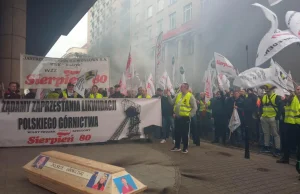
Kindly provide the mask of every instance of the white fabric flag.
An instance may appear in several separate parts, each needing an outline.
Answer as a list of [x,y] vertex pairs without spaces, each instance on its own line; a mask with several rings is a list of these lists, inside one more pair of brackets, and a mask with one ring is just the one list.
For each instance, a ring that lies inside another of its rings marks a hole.
[[290,11],[289,10],[286,14],[285,18],[287,27],[289,28],[291,32],[299,38],[300,38],[300,12]]
[[266,17],[271,23],[271,27],[269,30],[262,39],[260,43],[258,48],[256,62],[256,66],[258,66],[260,65],[269,59],[270,58],[266,59],[265,55],[266,51],[272,44],[270,44],[270,41],[273,35],[276,31],[278,28],[278,20],[276,14],[261,4],[256,3],[252,5],[255,6],[256,6],[261,8],[264,13]]
[[214,54],[216,67],[217,72],[228,76],[229,77],[235,77],[237,76],[237,72],[235,68],[230,62],[229,60],[222,55],[218,53],[215,52]]
[[151,96],[151,98],[154,94],[155,96],[155,89],[154,85],[153,78],[152,74],[150,74],[146,83],[147,94]]
[[274,75],[273,77],[273,81],[278,85],[283,86],[280,88],[287,89],[287,79],[288,75],[284,69],[276,62],[273,61],[273,59],[271,59],[271,67],[270,67],[272,70],[272,74]]
[[121,93],[126,96],[127,94],[126,79],[125,75],[124,74],[123,72],[122,77],[123,78],[121,78],[119,83],[120,87],[120,93]]
[[272,6],[273,6],[281,2],[283,0],[268,0],[271,7]]
[[165,90],[166,86],[168,76],[168,73],[165,71],[159,81],[160,84]]
[[84,72],[83,74],[79,76],[75,85],[74,86],[74,91],[81,95],[82,96],[86,95],[85,94],[85,90],[89,88],[89,86],[88,81],[96,77],[97,76],[97,72],[99,71],[96,70],[92,70],[87,72],[83,71],[80,72]]
[[236,109],[234,109],[232,115],[228,126],[232,134],[241,124],[241,123],[238,113]]
[[167,78],[166,87],[169,91],[170,89],[171,94],[174,95],[175,93],[171,80],[169,76]]
[[218,74],[218,81],[219,87],[222,91],[226,91],[226,90],[228,91],[230,87],[230,82],[228,78],[223,74]]
[[287,81],[287,89],[291,91],[295,91],[295,89],[292,77],[291,73],[289,70]]
[[210,71],[207,71],[207,75],[205,83],[205,102],[207,102],[212,98],[213,98],[212,86],[211,73]]

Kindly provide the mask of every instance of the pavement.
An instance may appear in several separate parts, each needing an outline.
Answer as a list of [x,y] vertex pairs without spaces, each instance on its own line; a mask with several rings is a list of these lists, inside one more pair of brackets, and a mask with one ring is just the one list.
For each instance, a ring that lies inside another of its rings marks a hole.
[[0,194],[50,194],[51,192],[32,184],[28,181],[21,167],[27,163],[40,153],[44,151],[55,150],[123,167],[136,178],[150,188],[144,193],[173,194],[263,194],[271,193],[274,194],[300,194],[300,182],[294,164],[277,164],[274,157],[252,153],[250,159],[243,159],[244,154],[243,150],[233,148],[229,148],[202,142],[200,147],[191,145],[188,154],[176,153],[168,151],[173,147],[171,141],[163,145],[156,141],[152,143],[134,143],[130,142],[113,144],[58,147],[36,147],[14,148],[0,148],[0,163],[2,168],[0,170]]

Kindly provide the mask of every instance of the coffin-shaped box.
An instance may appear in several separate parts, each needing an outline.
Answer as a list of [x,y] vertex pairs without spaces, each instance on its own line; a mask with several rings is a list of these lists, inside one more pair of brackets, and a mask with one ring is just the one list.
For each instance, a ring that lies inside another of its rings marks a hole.
[[131,175],[123,168],[99,162],[63,153],[55,151],[50,151],[46,152],[43,152],[23,167],[25,170],[28,178],[30,182],[58,194],[130,194],[143,193],[147,188],[147,187]]

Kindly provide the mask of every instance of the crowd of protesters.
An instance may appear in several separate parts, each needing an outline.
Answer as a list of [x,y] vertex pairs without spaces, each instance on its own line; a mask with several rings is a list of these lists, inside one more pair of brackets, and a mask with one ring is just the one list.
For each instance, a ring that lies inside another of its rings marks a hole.
[[[290,152],[296,150],[295,148],[300,146],[300,86],[297,87],[295,92],[285,96],[280,96],[275,93],[276,88],[270,85],[266,85],[260,88],[265,92],[258,94],[254,89],[240,90],[219,91],[215,92],[214,97],[208,101],[205,100],[205,93],[195,93],[193,94],[187,83],[183,83],[180,88],[175,89],[177,94],[172,95],[169,90],[163,90],[158,88],[155,95],[151,97],[147,92],[147,89],[140,87],[137,92],[132,91],[128,91],[126,96],[120,92],[120,85],[116,85],[107,90],[93,86],[90,91],[86,91],[84,97],[74,91],[74,85],[69,83],[66,90],[56,89],[47,94],[46,98],[51,99],[86,98],[98,99],[105,98],[161,98],[162,126],[160,133],[161,143],[166,143],[171,135],[175,147],[170,151],[181,151],[180,145],[183,144],[182,153],[188,153],[188,149],[189,141],[192,140],[195,145],[200,146],[200,136],[204,138],[212,135],[213,139],[212,143],[216,143],[231,144],[235,146],[243,146],[246,139],[250,140],[252,146],[256,144],[261,146],[261,152],[270,153],[277,157],[283,156],[276,162],[281,163],[289,163]],[[15,82],[11,82],[7,90],[4,94],[4,99],[35,99],[37,89],[30,89],[28,93],[22,97],[19,84]],[[228,126],[234,110],[236,108],[241,124],[234,132],[230,132]],[[297,150],[297,158],[300,162],[300,149]]]

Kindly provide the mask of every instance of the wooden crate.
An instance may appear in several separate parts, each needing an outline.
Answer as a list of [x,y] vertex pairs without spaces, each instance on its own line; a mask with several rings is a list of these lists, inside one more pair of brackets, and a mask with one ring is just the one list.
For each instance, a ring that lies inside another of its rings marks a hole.
[[[55,151],[49,151],[47,152],[43,152],[23,167],[30,182],[58,194],[95,194],[99,193],[106,194],[119,194],[123,191],[134,190],[127,193],[133,194],[142,193],[147,189],[147,187],[131,175],[123,168],[87,159],[63,153]],[[124,187],[124,183],[127,183],[131,186]]]

